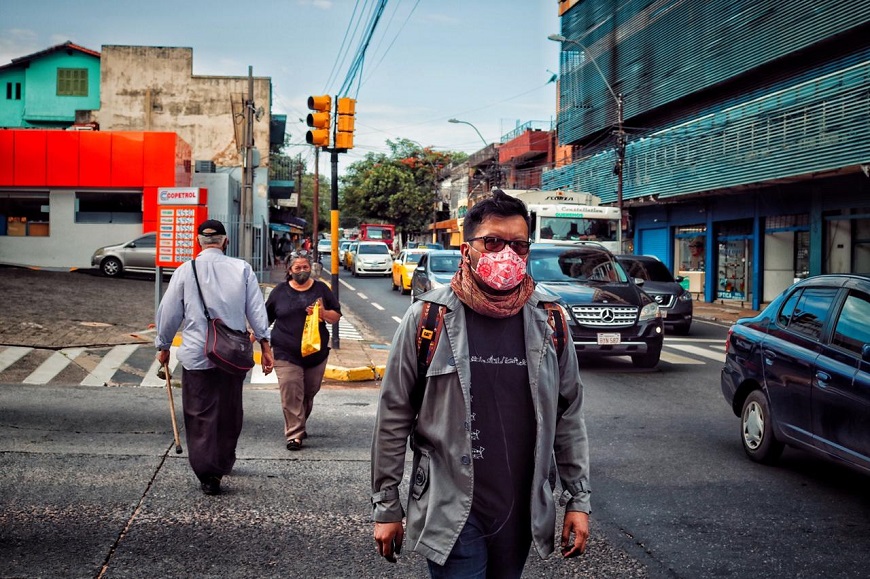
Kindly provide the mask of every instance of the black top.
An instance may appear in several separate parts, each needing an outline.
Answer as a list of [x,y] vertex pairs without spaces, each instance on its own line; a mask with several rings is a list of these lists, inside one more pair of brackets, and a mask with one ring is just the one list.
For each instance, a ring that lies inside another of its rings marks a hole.
[[270,324],[274,322],[271,334],[271,345],[274,359],[288,361],[301,367],[313,367],[318,365],[328,357],[329,349],[329,333],[325,322],[320,322],[321,351],[305,356],[301,356],[301,342],[306,315],[306,308],[319,298],[323,298],[323,308],[340,312],[340,306],[329,288],[325,283],[315,280],[313,285],[307,290],[303,291],[294,290],[287,282],[278,285],[271,292],[266,302],[266,310]]
[[474,485],[472,510],[484,521],[490,524],[489,532],[496,533],[506,521],[522,524],[529,519],[531,484],[534,462],[535,429],[536,425],[534,407],[529,385],[522,312],[505,319],[490,318],[476,313],[466,307],[467,325],[471,372],[472,447],[474,460]]

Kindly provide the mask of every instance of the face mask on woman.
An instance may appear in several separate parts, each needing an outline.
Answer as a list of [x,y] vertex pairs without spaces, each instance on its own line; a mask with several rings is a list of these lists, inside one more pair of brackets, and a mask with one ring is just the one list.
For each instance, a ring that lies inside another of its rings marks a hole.
[[291,272],[291,278],[298,284],[304,284],[310,278],[311,272],[309,269],[304,271],[296,272]]
[[513,289],[522,282],[526,274],[526,262],[509,247],[505,246],[501,251],[492,253],[481,253],[476,267],[474,271],[486,285],[496,290],[503,291]]

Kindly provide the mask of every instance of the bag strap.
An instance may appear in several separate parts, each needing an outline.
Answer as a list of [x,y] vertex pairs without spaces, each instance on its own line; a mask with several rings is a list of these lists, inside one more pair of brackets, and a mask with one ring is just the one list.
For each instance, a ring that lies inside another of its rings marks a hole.
[[543,302],[543,307],[548,311],[548,323],[554,331],[553,336],[553,341],[556,348],[558,357],[561,359],[563,353],[566,345],[568,335],[570,335],[570,330],[567,326],[566,321],[564,317],[562,308],[558,304],[551,302]]
[[194,277],[201,302],[203,306],[204,313],[207,320],[210,322],[211,318],[208,312],[206,304],[205,304],[199,281],[195,264],[195,257],[191,261]]
[[426,372],[434,356],[443,326],[443,318],[447,306],[424,301],[423,308],[417,331],[417,376],[411,396],[411,403],[415,411],[419,411],[425,390]]

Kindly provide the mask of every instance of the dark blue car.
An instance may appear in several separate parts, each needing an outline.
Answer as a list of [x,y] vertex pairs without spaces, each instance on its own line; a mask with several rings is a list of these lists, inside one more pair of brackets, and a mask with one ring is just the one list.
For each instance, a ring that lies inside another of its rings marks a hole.
[[823,275],[802,280],[785,291],[756,317],[738,320],[729,331],[726,347],[726,360],[721,376],[722,393],[740,420],[740,437],[746,454],[756,462],[774,464],[786,444],[843,462],[860,471],[870,474],[870,275]]

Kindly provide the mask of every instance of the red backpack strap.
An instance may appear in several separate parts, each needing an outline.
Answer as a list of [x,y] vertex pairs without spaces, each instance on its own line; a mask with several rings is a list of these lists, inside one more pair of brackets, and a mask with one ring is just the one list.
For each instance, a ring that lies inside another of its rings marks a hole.
[[553,334],[552,338],[557,351],[557,355],[561,358],[563,352],[565,348],[568,339],[571,334],[562,307],[553,302],[542,302],[543,306],[548,311],[548,323],[553,330]]

